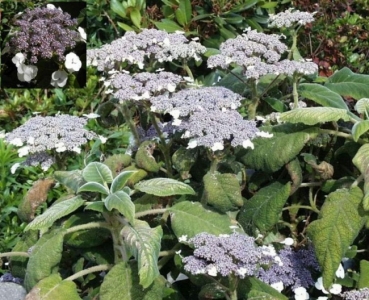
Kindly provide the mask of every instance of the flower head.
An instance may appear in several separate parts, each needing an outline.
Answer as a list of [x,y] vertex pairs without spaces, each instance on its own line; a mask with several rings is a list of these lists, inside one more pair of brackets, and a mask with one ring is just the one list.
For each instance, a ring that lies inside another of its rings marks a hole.
[[20,52],[18,53],[12,58],[12,62],[16,65],[17,68],[22,64],[24,63],[26,58],[25,57],[23,53]]
[[19,64],[18,68],[17,69],[17,75],[19,80],[23,82],[29,82],[37,76],[38,68],[35,66],[31,65]]
[[281,12],[275,15],[270,16],[269,21],[269,27],[275,27],[280,28],[285,27],[287,28],[292,27],[296,25],[305,25],[314,21],[314,13],[304,12],[302,12],[298,10],[294,10],[291,8],[283,12]]
[[369,299],[369,288],[366,287],[359,290],[355,290],[347,291],[339,295],[343,297],[343,299],[350,300],[358,300]]
[[63,87],[66,85],[68,78],[68,73],[63,70],[59,70],[52,73],[52,78],[50,84],[55,87]]

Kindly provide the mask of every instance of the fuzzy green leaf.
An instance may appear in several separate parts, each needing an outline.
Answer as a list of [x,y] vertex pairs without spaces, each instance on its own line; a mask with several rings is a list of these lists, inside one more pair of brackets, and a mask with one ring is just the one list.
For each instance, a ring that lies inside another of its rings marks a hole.
[[269,285],[254,277],[248,277],[246,278],[240,282],[239,287],[240,291],[239,292],[240,296],[244,296],[241,298],[248,299],[256,299],[254,300],[260,299],[287,300],[288,298],[280,293],[272,287]]
[[230,227],[232,225],[231,220],[227,215],[214,212],[206,209],[199,203],[195,202],[183,201],[173,206],[169,209],[171,217],[172,229],[177,237],[184,236],[191,238],[197,234],[203,232],[205,232],[216,235],[233,233]]
[[367,288],[369,288],[369,261],[365,260],[361,260],[360,263],[360,276],[358,282],[358,289]]
[[136,263],[129,264],[122,262],[113,267],[105,277],[100,289],[100,300],[163,300],[163,292],[165,285],[165,280],[161,277],[156,278],[153,283],[147,289],[143,289],[139,284],[139,277]]
[[209,172],[203,177],[205,193],[205,198],[210,205],[221,212],[224,213],[228,211],[237,209],[243,205],[243,199],[241,195],[241,191],[239,183],[237,178],[235,174],[226,173],[222,174],[218,172],[212,173]]
[[329,78],[325,84],[326,87],[335,92],[343,96],[349,96],[357,100],[368,96],[369,75],[363,74],[357,74],[351,71],[349,68],[346,67],[336,72]]
[[26,226],[25,231],[29,230],[46,229],[52,226],[55,221],[69,214],[77,209],[84,204],[84,200],[79,196],[77,196],[72,198],[56,204],[47,209],[43,214],[38,216],[30,223]]
[[161,226],[153,228],[150,227],[147,222],[135,219],[134,226],[127,225],[122,229],[121,233],[126,243],[136,259],[138,263],[139,275],[140,279],[139,283],[145,288],[149,287],[159,275],[159,271],[157,263],[159,253],[161,245],[161,240],[163,233]]
[[63,239],[65,232],[64,230],[59,230],[56,232],[52,232],[44,234],[38,241],[35,245],[30,256],[27,266],[27,269],[25,277],[24,285],[27,291],[31,290],[40,280],[45,278],[52,274],[57,272],[59,263],[61,259],[62,255],[63,245]]
[[53,274],[41,280],[30,292],[27,296],[27,299],[38,300],[82,300],[79,296],[77,291],[76,284],[72,281],[67,280],[63,280],[59,274]]
[[334,92],[326,87],[319,84],[311,83],[303,83],[299,84],[298,91],[300,96],[304,97],[313,101],[325,107],[330,107],[343,109],[348,110],[348,108],[346,104],[340,95]]
[[362,135],[368,131],[369,129],[369,120],[365,120],[355,123],[353,127],[352,128],[352,135],[355,142],[357,142],[361,135]]
[[156,178],[148,180],[142,181],[136,184],[134,188],[142,192],[153,195],[163,197],[175,195],[185,195],[187,194],[192,195],[196,194],[192,187],[182,182],[173,179],[167,178]]
[[85,181],[82,176],[82,171],[80,170],[75,170],[73,171],[56,171],[54,174],[54,178],[59,182],[68,188],[74,191],[74,193],[77,193],[78,189],[85,183]]
[[181,27],[175,22],[171,20],[167,19],[163,19],[159,22],[154,22],[155,25],[159,30],[163,30],[168,32],[169,33],[173,33],[176,31],[183,31],[183,28]]
[[278,221],[280,217],[284,206],[290,194],[291,184],[289,183],[284,185],[278,182],[274,182],[268,186],[260,189],[252,198],[246,201],[240,212],[238,219],[239,223],[246,229],[250,223],[261,231],[266,231],[272,229],[273,227]]
[[280,119],[287,122],[294,123],[303,123],[307,125],[314,125],[320,123],[335,121],[342,119],[347,122],[350,119],[347,110],[343,109],[328,107],[310,107],[308,108],[300,108],[285,112],[281,114]]
[[122,4],[119,0],[111,0],[110,2],[110,6],[111,10],[123,18],[127,17],[126,16],[126,11]]
[[114,193],[124,188],[130,178],[135,172],[136,171],[124,171],[119,174],[119,175],[115,177],[113,181],[110,189],[112,193]]
[[132,223],[134,222],[135,208],[133,203],[129,195],[123,191],[118,191],[117,193],[111,194],[104,200],[105,204],[105,206],[110,212],[112,209],[116,209],[122,214]]
[[109,191],[107,187],[97,182],[88,182],[86,183],[78,189],[78,193],[83,192],[96,192],[106,195],[110,194],[109,193]]
[[248,168],[260,170],[271,173],[278,170],[297,156],[308,141],[317,136],[317,131],[313,128],[297,132],[293,132],[288,134],[273,132],[274,136],[271,138],[260,138],[253,140],[255,148],[246,152],[248,153],[242,157],[241,160]]
[[365,195],[363,200],[362,203],[365,210],[368,211],[369,209],[369,144],[363,144],[359,149],[353,159],[353,162],[355,166],[359,169],[361,173],[364,177],[364,191]]
[[107,183],[111,183],[113,180],[112,172],[110,171],[109,167],[102,163],[96,162],[92,162],[87,165],[84,169],[82,173],[83,178],[88,182],[97,182],[103,185]]
[[107,212],[106,211],[105,205],[103,201],[96,201],[91,203],[87,205],[86,204],[85,210],[91,210],[103,213],[103,212]]
[[353,242],[360,230],[363,226],[365,221],[364,214],[360,206],[363,196],[361,189],[357,187],[350,189],[340,189],[329,194],[324,203],[321,209],[318,220],[312,222],[308,228],[308,236],[312,239],[319,264],[322,268],[324,288],[328,289],[335,277],[335,273],[342,259],[348,248]]

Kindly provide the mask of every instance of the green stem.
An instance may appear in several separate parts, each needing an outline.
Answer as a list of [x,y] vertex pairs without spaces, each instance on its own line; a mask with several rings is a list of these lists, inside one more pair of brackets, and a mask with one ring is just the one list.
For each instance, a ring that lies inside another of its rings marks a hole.
[[293,53],[296,48],[297,50],[297,32],[293,29],[292,28],[290,32],[292,39],[292,45],[290,49],[290,51],[287,58],[288,60],[292,60],[293,58]]
[[362,174],[357,178],[356,179],[351,185],[351,188],[357,187],[360,182],[364,180],[364,175]]
[[132,133],[134,137],[135,141],[135,145],[138,146],[140,142],[140,140],[136,125],[133,120],[130,113],[127,103],[123,103],[121,106],[117,105],[115,106],[120,110],[129,126]]
[[150,117],[153,125],[160,139],[162,146],[162,150],[166,167],[168,177],[171,178],[173,177],[172,172],[172,165],[170,155],[170,150],[166,142],[162,132],[159,127],[158,123],[154,114],[155,113],[149,112]]
[[177,243],[172,249],[167,252],[173,252],[173,254],[171,255],[167,255],[162,257],[158,262],[158,269],[160,270],[172,257],[175,253],[177,251],[181,248],[181,243]]
[[294,104],[293,109],[297,109],[298,107],[298,94],[297,87],[298,79],[298,75],[293,75],[293,91],[292,95],[293,95]]
[[92,222],[88,223],[71,227],[66,230],[66,234],[82,230],[94,228],[105,228],[111,230],[112,228],[108,223],[104,222]]
[[191,70],[187,64],[187,63],[184,59],[182,67],[183,67],[183,68],[186,72],[189,77],[193,80],[194,80],[194,78],[193,74]]
[[236,300],[238,299],[237,294],[237,289],[238,283],[239,281],[237,277],[230,275],[229,278],[229,282],[230,288],[229,286],[230,298],[232,300]]
[[256,112],[260,99],[257,94],[257,87],[256,80],[252,80],[251,83],[252,98],[248,108],[248,119],[250,120],[254,120],[256,116]]
[[317,213],[321,212],[315,207],[313,207],[305,205],[293,205],[291,206],[285,207],[282,209],[283,211],[293,209],[306,209],[311,210]]
[[158,256],[160,257],[171,256],[175,255],[176,253],[176,251],[174,250],[168,250],[166,251],[160,251]]
[[94,266],[84,270],[82,270],[66,278],[65,280],[72,281],[78,278],[94,272],[99,272],[108,270],[112,268],[112,265],[104,264],[105,265],[100,265]]
[[153,210],[142,211],[144,212],[139,212],[135,214],[135,218],[139,218],[143,217],[147,215],[158,214],[162,214],[166,212],[168,210],[166,209],[151,209]]
[[11,257],[16,256],[27,257],[31,256],[26,252],[6,252],[4,253],[0,253],[0,258],[3,257]]
[[311,187],[320,186],[323,184],[320,182],[312,182],[310,183],[301,183],[299,187]]

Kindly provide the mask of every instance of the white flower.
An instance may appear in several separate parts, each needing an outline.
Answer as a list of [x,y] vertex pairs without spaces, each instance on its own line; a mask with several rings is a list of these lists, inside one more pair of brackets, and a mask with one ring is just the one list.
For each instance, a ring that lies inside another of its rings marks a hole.
[[179,237],[178,240],[180,242],[187,242],[188,236],[187,235],[183,235]]
[[290,246],[294,244],[294,240],[291,238],[287,238],[279,243],[284,244]]
[[176,85],[172,84],[168,84],[167,86],[167,90],[170,92],[174,92],[176,88]]
[[295,294],[295,300],[304,300],[309,299],[309,295],[304,287],[299,287],[293,290],[293,291]]
[[273,134],[267,132],[261,131],[257,132],[256,135],[260,137],[269,138],[273,137]]
[[252,149],[254,149],[254,145],[251,141],[251,140],[248,139],[248,140],[243,141],[242,147],[243,146],[244,148],[248,148],[248,147]]
[[247,271],[247,269],[243,267],[242,267],[236,271],[238,275],[239,274],[242,278],[243,277],[246,275]]
[[342,290],[342,286],[339,284],[333,284],[330,289],[329,291],[331,294],[335,294],[336,295],[340,294]]
[[318,300],[328,300],[328,297],[322,296],[321,296],[316,299]]
[[217,269],[215,265],[211,265],[211,267],[208,267],[207,271],[208,275],[213,276],[217,276]]
[[9,142],[12,146],[13,145],[20,147],[23,146],[23,143],[21,139],[20,138],[16,138],[12,140]]
[[279,266],[283,266],[283,262],[282,262],[280,257],[278,256],[276,256],[275,255],[274,260]]
[[263,245],[261,248],[263,254],[269,256],[269,255],[275,257],[277,254],[275,249],[273,245]]
[[14,164],[13,164],[10,170],[12,175],[13,174],[15,173],[15,172],[21,164],[20,163],[16,163]]
[[180,111],[176,109],[169,112],[169,114],[173,116],[174,119],[178,119],[180,114]]
[[173,283],[178,281],[187,280],[188,278],[187,276],[181,273],[180,272],[176,279],[173,279],[171,272],[170,271],[167,275],[167,280],[170,284],[174,284]]
[[19,157],[22,157],[28,155],[29,151],[29,147],[27,146],[23,146],[25,147],[22,147],[18,149],[18,153]]
[[48,4],[47,3],[46,8],[51,9],[56,9],[56,7],[52,4]]
[[181,124],[182,120],[178,119],[175,119],[172,121],[172,125],[175,126],[179,126]]
[[17,68],[17,73],[18,79],[23,82],[29,82],[37,76],[38,69],[36,66],[30,65],[20,64]]
[[82,66],[82,63],[80,59],[75,53],[71,52],[66,55],[65,65],[66,69],[70,72],[75,72],[79,71]]
[[324,294],[328,294],[328,291],[326,291],[323,285],[323,278],[321,277],[320,276],[315,284],[315,288],[317,288],[317,289],[322,291]]
[[71,150],[79,154],[81,153],[81,148],[79,147],[75,147]]
[[25,59],[25,57],[23,53],[20,52],[18,53],[12,58],[12,62],[15,64],[17,68],[22,64],[24,63]]
[[195,139],[191,139],[188,144],[187,149],[189,149],[196,148],[197,146],[197,141]]
[[342,264],[340,264],[335,274],[336,276],[336,277],[340,278],[344,278],[345,276],[345,272],[343,267]]
[[184,139],[185,138],[189,138],[190,136],[190,131],[186,130],[184,134],[182,134],[181,138]]
[[27,144],[32,145],[34,145],[35,140],[34,137],[30,136],[27,141]]
[[5,130],[1,130],[3,131],[0,131],[0,139],[1,139],[5,138],[6,134],[5,135]]
[[59,70],[54,72],[53,71],[52,76],[51,82],[50,84],[55,87],[63,87],[66,85],[68,78],[68,73],[63,70]]
[[271,288],[272,287],[278,291],[279,292],[281,292],[284,288],[283,282],[281,281],[276,283],[271,284]]
[[78,30],[80,34],[82,40],[85,41],[86,41],[87,37],[87,35],[85,31],[82,27],[78,27]]
[[224,148],[224,147],[223,143],[219,142],[215,142],[213,146],[211,147],[212,151],[223,150]]
[[103,136],[100,135],[98,136],[102,144],[105,144],[108,138],[107,138]]
[[64,143],[62,142],[58,142],[60,143],[55,144],[56,151],[59,152],[63,152],[67,150]]

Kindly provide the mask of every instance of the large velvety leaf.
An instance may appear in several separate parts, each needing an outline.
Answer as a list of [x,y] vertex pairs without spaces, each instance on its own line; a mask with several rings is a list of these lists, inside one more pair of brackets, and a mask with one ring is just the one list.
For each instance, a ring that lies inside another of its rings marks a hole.
[[78,294],[75,283],[73,281],[63,280],[59,274],[53,274],[41,280],[30,292],[24,300],[81,300]]
[[278,170],[298,155],[307,142],[317,136],[317,131],[313,128],[301,131],[287,134],[283,133],[272,133],[275,135],[271,138],[260,138],[253,140],[255,148],[246,152],[248,153],[242,157],[241,160],[248,168],[260,170],[267,172],[274,172]]
[[100,299],[103,300],[159,300],[163,299],[163,293],[165,282],[162,277],[159,277],[154,280],[153,284],[146,289],[142,289],[142,286],[139,285],[139,277],[136,263],[132,264],[121,262],[113,267],[105,277],[100,289]]
[[238,292],[239,296],[245,299],[253,299],[257,300],[258,299],[283,300],[287,300],[288,298],[280,293],[269,285],[254,277],[248,277],[240,281]]
[[42,215],[38,216],[30,223],[26,226],[25,231],[33,229],[33,230],[40,229],[46,229],[52,226],[55,221],[69,214],[77,209],[84,204],[84,200],[79,196],[77,196],[72,198],[56,204],[47,209]]
[[216,235],[233,233],[230,227],[232,225],[231,220],[227,215],[218,213],[205,209],[200,203],[184,201],[173,206],[169,209],[171,216],[172,228],[177,237],[183,236],[184,235],[190,238],[202,232],[205,232]]
[[55,179],[62,184],[68,188],[74,191],[74,193],[77,193],[78,189],[85,183],[85,181],[82,176],[82,171],[80,170],[75,170],[73,171],[56,171],[54,174]]
[[147,222],[135,219],[134,226],[127,225],[122,229],[121,233],[130,250],[138,261],[138,265],[140,281],[140,284],[145,288],[149,287],[158,276],[159,272],[157,262],[161,244],[161,240],[163,233],[161,226],[153,228],[150,227]]
[[342,109],[349,110],[346,104],[340,95],[334,92],[326,87],[319,84],[311,83],[304,83],[299,85],[298,89],[299,95],[308,99],[312,100],[317,103],[323,106],[328,107],[340,108]]
[[346,67],[336,72],[329,78],[325,84],[326,87],[335,92],[343,96],[349,96],[357,100],[368,96],[369,75],[361,74],[357,74],[351,71],[349,68]]
[[136,171],[124,171],[119,174],[119,175],[115,177],[113,181],[110,189],[111,193],[114,193],[124,188],[126,185],[129,179],[135,172]]
[[188,194],[192,195],[196,194],[194,190],[188,185],[182,182],[173,179],[167,178],[156,178],[148,180],[141,181],[134,186],[136,190],[157,196],[163,197],[175,195],[184,195]]
[[289,183],[284,185],[278,182],[275,182],[270,185],[261,189],[250,199],[246,201],[240,212],[238,219],[239,223],[246,229],[250,224],[257,227],[261,231],[266,231],[273,228],[274,225],[278,222],[283,208],[290,194],[291,184]]
[[363,195],[360,188],[356,187],[351,189],[340,189],[329,194],[324,203],[321,209],[318,220],[312,222],[308,228],[308,234],[312,240],[318,261],[322,269],[324,286],[327,290],[335,278],[335,273],[344,255],[349,247],[357,236],[365,221],[364,214],[360,205]]
[[104,200],[105,206],[109,211],[110,211],[115,208],[129,220],[129,222],[133,223],[134,221],[135,208],[133,203],[129,195],[123,191],[118,191],[117,193],[111,194]]
[[84,169],[82,173],[83,178],[88,182],[92,181],[93,182],[97,182],[103,185],[107,183],[112,183],[113,179],[112,173],[108,166],[102,163],[96,162],[92,162],[87,165]]
[[87,182],[78,189],[78,193],[83,192],[96,192],[106,195],[110,194],[109,193],[109,191],[107,187],[97,182]]
[[353,161],[354,165],[358,168],[364,177],[364,191],[365,195],[362,203],[365,210],[368,211],[369,209],[369,144],[363,144],[359,149],[355,156],[354,155]]
[[354,124],[354,125],[352,128],[352,135],[355,142],[357,142],[361,135],[362,135],[368,131],[369,129],[369,120],[363,120]]
[[239,183],[237,178],[235,174],[226,173],[222,174],[218,172],[212,173],[208,172],[203,179],[204,183],[204,187],[205,197],[208,203],[216,209],[224,213],[228,211],[237,209],[243,205],[243,199],[241,195],[241,191]]
[[358,288],[360,289],[365,288],[369,288],[369,261],[363,259],[363,260],[360,261],[360,277],[358,283]]
[[47,277],[53,273],[56,273],[58,269],[58,265],[61,259],[62,255],[63,243],[63,239],[65,232],[64,230],[59,230],[56,232],[52,232],[44,234],[36,244],[32,250],[27,266],[25,278],[24,285],[27,291],[31,290],[40,280]]
[[328,107],[310,107],[308,108],[300,108],[285,112],[281,114],[280,119],[287,122],[294,123],[303,123],[307,125],[314,125],[320,123],[335,121],[342,119],[347,122],[350,118],[348,114],[347,110],[343,109]]

